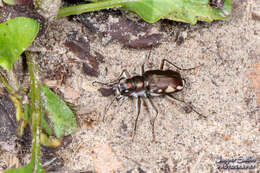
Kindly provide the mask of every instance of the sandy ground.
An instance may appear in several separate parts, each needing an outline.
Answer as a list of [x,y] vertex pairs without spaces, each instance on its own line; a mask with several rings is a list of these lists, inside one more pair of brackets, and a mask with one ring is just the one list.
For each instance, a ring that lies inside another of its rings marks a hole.
[[[250,72],[260,60],[259,48],[260,22],[252,19],[250,9],[250,2],[253,7],[260,6],[254,1],[247,2],[242,1],[233,1],[233,12],[229,20],[192,26],[187,31],[187,38],[179,47],[173,40],[165,41],[158,47],[152,49],[151,56],[147,63],[146,60],[149,50],[143,50],[123,49],[121,45],[113,42],[105,45],[98,39],[90,43],[91,48],[102,53],[105,57],[105,63],[100,66],[100,74],[98,78],[84,76],[76,64],[71,66],[72,75],[67,80],[67,84],[78,92],[79,96],[70,101],[77,105],[82,114],[78,117],[80,126],[78,130],[73,136],[73,142],[65,149],[58,152],[65,162],[65,166],[72,170],[107,172],[128,172],[216,172],[220,159],[237,159],[241,156],[244,160],[251,156],[255,159],[259,159],[260,153],[259,120],[259,109],[252,83],[249,78]],[[188,85],[178,96],[187,102],[191,102],[197,110],[207,117],[207,119],[200,119],[196,113],[192,112],[188,114],[183,111],[183,104],[163,98],[157,98],[153,99],[159,111],[158,117],[155,123],[156,142],[152,142],[152,135],[150,123],[150,118],[156,114],[151,108],[150,114],[146,109],[142,109],[135,140],[131,141],[131,135],[136,114],[135,103],[130,100],[126,101],[122,104],[118,103],[113,104],[106,115],[106,122],[101,122],[105,107],[110,103],[113,97],[104,97],[97,91],[99,87],[90,85],[94,80],[109,81],[118,77],[122,69],[127,69],[132,74],[139,73],[140,66],[145,62],[146,69],[158,69],[160,62],[165,58],[184,68],[192,67],[203,64],[199,69],[180,72],[187,81]],[[65,19],[58,19],[56,27],[65,29],[80,30],[84,35],[84,30]],[[56,45],[58,54],[64,53],[64,58],[73,56],[67,51],[58,47],[63,44],[62,40]],[[89,127],[86,123],[89,119],[93,119],[93,125]],[[257,163],[252,161],[248,165],[257,165]],[[65,89],[62,94],[66,95]],[[154,24],[155,29],[158,24]],[[260,167],[258,162],[258,167],[258,172]]]
[[[90,42],[91,49],[100,52],[105,58],[105,63],[101,64],[99,69],[100,77],[90,77],[83,74],[79,64],[69,64],[70,77],[66,78],[66,86],[61,86],[59,90],[66,100],[77,106],[79,129],[73,136],[72,143],[64,149],[58,151],[58,155],[63,158],[65,167],[69,171],[126,172],[166,172],[218,172],[217,167],[224,164],[218,163],[221,159],[249,159],[247,158],[258,159],[258,163],[253,161],[246,163],[232,163],[228,165],[252,165],[256,167],[254,171],[260,171],[259,159],[260,155],[260,128],[259,107],[257,103],[257,96],[250,78],[254,80],[256,76],[251,72],[260,61],[260,22],[251,18],[251,7],[260,7],[260,3],[256,1],[233,0],[233,11],[231,17],[225,21],[219,21],[208,24],[199,24],[190,27],[182,33],[186,36],[184,43],[178,46],[172,38],[164,39],[161,45],[152,49],[150,59],[146,61],[149,50],[138,50],[123,48],[121,44],[114,42],[105,44],[99,39]],[[113,97],[103,97],[98,90],[100,86],[93,86],[92,82],[96,80],[105,82],[117,78],[123,69],[127,69],[132,74],[139,73],[140,66],[144,63],[146,69],[158,69],[162,59],[167,59],[181,67],[188,68],[203,64],[200,68],[189,71],[181,71],[182,76],[187,80],[187,87],[175,96],[183,99],[187,102],[191,102],[198,111],[208,118],[202,120],[195,112],[185,113],[183,103],[158,97],[153,100],[159,111],[155,124],[156,141],[152,143],[152,132],[150,120],[156,113],[151,109],[142,108],[134,141],[132,141],[131,135],[136,115],[135,103],[129,99],[123,103],[119,102],[112,105],[106,115],[106,121],[102,123],[102,118],[105,108],[111,101]],[[55,21],[49,28],[48,46],[52,49],[42,54],[40,59],[43,76],[47,76],[48,70],[55,68],[54,62],[64,61],[75,56],[65,47],[63,38],[71,31],[77,30],[83,37],[88,37],[81,25],[63,18]],[[49,59],[49,64],[43,64],[45,59]],[[152,27],[159,28],[158,23]]]

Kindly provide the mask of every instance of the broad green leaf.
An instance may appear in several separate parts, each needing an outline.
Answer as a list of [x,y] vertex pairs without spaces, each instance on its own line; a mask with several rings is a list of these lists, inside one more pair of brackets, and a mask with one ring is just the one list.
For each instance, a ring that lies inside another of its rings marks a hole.
[[43,115],[43,113],[40,114],[42,114],[41,123],[41,129],[46,133],[51,136],[53,134],[52,131],[52,130],[50,126],[45,119]]
[[[209,0],[142,0],[135,2],[129,2],[125,3],[126,7],[135,12],[140,16],[146,21],[152,23],[157,21],[162,18],[165,18],[178,21],[186,22],[192,24],[196,24],[197,20],[205,21],[210,22],[214,20],[220,19],[224,19],[228,15],[230,14],[231,10],[227,11],[225,9],[229,9],[228,4],[230,8],[230,0],[226,0],[225,5],[223,14],[220,12],[223,10],[217,10],[209,5]],[[221,13],[222,15],[219,19]]]
[[195,0],[191,3],[183,3],[184,6],[182,6],[181,10],[174,10],[174,12],[167,15],[166,18],[169,19],[177,21],[186,22],[186,23],[195,24],[198,20],[203,21],[211,22],[214,20],[220,20],[224,19],[230,15],[231,13],[231,7],[230,0],[226,0],[224,6],[222,10],[219,10],[212,7],[208,5],[208,0],[203,0],[205,1],[204,4],[202,0]]
[[210,22],[214,20],[220,20],[224,19],[230,15],[231,11],[231,5],[230,0],[225,0],[225,3],[223,9],[216,9],[208,4],[210,0],[106,0],[92,3],[84,4],[61,8],[59,12],[58,17],[66,16],[74,14],[78,14],[86,12],[95,11],[108,8],[115,7],[123,7],[128,10],[134,12],[146,21],[152,23],[164,18],[179,21],[186,22],[191,24],[195,24],[198,20]]
[[73,113],[65,103],[65,102],[60,99],[59,96],[52,92],[48,87],[44,86],[41,87],[42,95],[43,106],[47,113],[48,113],[48,117],[53,125],[53,127],[55,134],[57,138],[61,138],[63,136],[69,135],[75,131],[77,127],[76,121]]
[[30,163],[25,166],[21,168],[15,168],[9,169],[3,172],[4,173],[45,173],[45,172],[41,166],[40,163],[39,163],[35,165],[33,160],[31,160]]
[[3,68],[7,69],[11,69],[13,65],[22,53],[32,42],[35,38],[39,30],[39,24],[36,20],[29,18],[21,17],[17,17],[0,24],[0,64]]

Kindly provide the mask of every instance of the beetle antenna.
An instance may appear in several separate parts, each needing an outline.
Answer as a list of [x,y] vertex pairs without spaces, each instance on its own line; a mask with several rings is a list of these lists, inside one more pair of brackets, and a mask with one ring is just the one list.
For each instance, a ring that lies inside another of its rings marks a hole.
[[188,103],[183,100],[179,99],[175,97],[170,94],[167,94],[167,96],[171,99],[173,99],[183,103],[190,107],[192,111],[193,111],[198,114],[198,115],[204,119],[208,118],[207,117],[195,110],[192,105]]
[[116,101],[119,101],[123,98],[122,102],[118,105],[121,106],[125,103],[125,101],[129,99],[126,97],[118,97],[120,98]]
[[[124,79],[125,79],[125,77],[119,77],[119,78],[110,82],[105,83],[97,81],[93,81],[92,84],[93,85],[96,83],[102,85],[110,87],[112,87],[117,84],[120,83],[121,80]],[[123,74],[119,75],[121,76]]]
[[114,85],[118,83],[119,82],[112,81],[114,82],[105,83],[97,81],[93,81],[92,84],[93,85],[97,83],[98,84],[109,87],[113,87]]

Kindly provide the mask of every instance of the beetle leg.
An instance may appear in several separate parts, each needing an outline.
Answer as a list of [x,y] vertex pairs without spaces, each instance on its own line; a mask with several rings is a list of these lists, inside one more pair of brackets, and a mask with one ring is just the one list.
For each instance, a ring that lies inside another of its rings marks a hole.
[[131,76],[127,70],[125,69],[123,69],[123,70],[118,78],[119,79],[122,77],[120,76],[124,76],[124,78],[131,78]]
[[183,70],[183,69],[177,66],[168,60],[167,59],[163,59],[160,66],[160,70],[164,70],[163,69],[165,62],[167,62],[172,65],[179,70]]
[[168,98],[176,100],[185,104],[191,108],[191,110],[198,114],[201,118],[206,119],[207,117],[195,110],[193,106],[192,105],[188,103],[183,100],[176,98],[170,94],[166,94],[167,97],[168,95]]
[[149,53],[147,58],[149,61],[151,53],[152,49],[149,51]]
[[158,114],[158,110],[150,97],[147,97],[148,100],[152,107],[155,111],[156,112],[156,116],[150,120],[151,125],[152,127],[153,141],[155,141],[155,128],[154,127],[156,126],[154,126],[156,118],[157,118]]
[[160,68],[160,70],[163,70],[164,66],[164,62],[168,60],[164,59],[161,61]]
[[137,111],[137,115],[135,120],[134,127],[132,135],[132,140],[133,142],[136,132],[138,119],[140,114],[141,104],[141,98],[139,97],[137,97],[136,106]]
[[169,63],[170,64],[179,70],[192,70],[197,68],[203,65],[195,66],[197,67],[187,68],[187,69],[179,67],[168,60],[167,59],[163,59],[160,66],[160,70],[164,70],[163,69],[165,62]]
[[[144,62],[141,67],[140,74],[141,75],[143,75],[145,71],[144,68],[144,66],[145,62]],[[148,59],[145,61],[148,61],[150,57],[152,49],[151,51],[150,49],[148,56],[146,58]]]
[[143,75],[145,71],[144,70],[144,63],[141,67],[140,72],[141,77]]

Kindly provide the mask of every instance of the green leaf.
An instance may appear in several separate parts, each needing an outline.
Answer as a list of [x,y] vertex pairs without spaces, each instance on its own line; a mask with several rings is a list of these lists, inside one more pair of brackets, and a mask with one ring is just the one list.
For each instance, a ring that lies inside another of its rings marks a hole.
[[177,21],[186,22],[186,23],[195,24],[198,20],[202,21],[211,22],[214,20],[220,20],[224,19],[230,15],[231,13],[231,7],[230,0],[226,0],[224,6],[222,10],[219,10],[212,7],[208,5],[208,0],[204,0],[205,1],[203,4],[203,0],[194,0],[192,3],[183,3],[183,6],[177,10],[177,9],[167,15],[166,18],[169,19]]
[[73,113],[65,103],[65,102],[60,99],[59,96],[52,92],[48,87],[42,85],[41,89],[42,93],[43,105],[44,109],[48,112],[48,117],[52,123],[55,134],[57,138],[61,138],[62,136],[66,136],[71,134],[76,130],[77,126],[75,118]]
[[42,114],[41,118],[42,116],[41,121],[41,126],[42,130],[50,136],[53,134],[52,131],[52,130],[50,126],[45,119],[43,115],[43,113],[40,114]]
[[39,24],[36,20],[29,18],[21,17],[17,17],[0,24],[0,64],[3,68],[7,69],[11,69],[13,64],[14,64],[22,53],[32,42],[35,38],[39,30]]
[[40,163],[39,163],[35,165],[33,160],[31,160],[30,163],[25,166],[21,168],[15,168],[9,169],[3,172],[4,173],[45,173],[45,172],[41,166]]
[[223,9],[216,9],[209,5],[209,0],[106,0],[98,2],[85,4],[84,4],[61,8],[59,12],[58,17],[66,16],[76,14],[104,9],[114,7],[123,7],[130,11],[134,12],[146,21],[152,23],[156,22],[161,19],[165,18],[178,21],[186,22],[191,24],[195,24],[198,20],[210,22],[214,20],[220,20],[224,19],[230,15],[231,11],[231,5],[230,0],[225,0],[225,3]]

